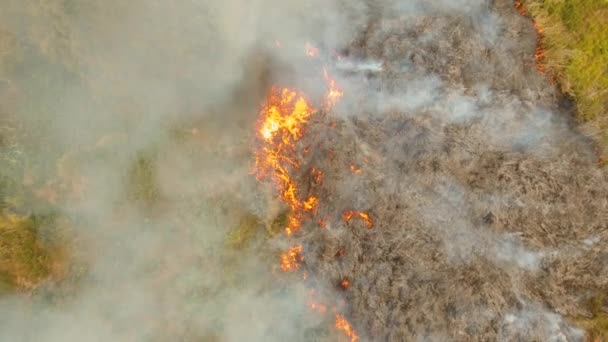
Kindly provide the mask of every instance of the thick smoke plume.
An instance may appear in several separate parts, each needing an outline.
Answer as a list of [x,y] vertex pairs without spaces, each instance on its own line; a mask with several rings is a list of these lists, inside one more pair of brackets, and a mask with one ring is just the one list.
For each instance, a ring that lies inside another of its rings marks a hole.
[[[0,340],[15,341],[239,341],[334,340],[342,338],[332,319],[309,309],[311,288],[327,306],[338,305],[362,340],[582,340],[585,334],[567,318],[588,315],[585,303],[595,293],[608,292],[608,176],[594,165],[593,148],[570,121],[572,107],[534,66],[535,35],[531,24],[507,0],[367,1],[142,1],[25,2],[1,0],[0,28],[12,37],[24,55],[9,56],[20,66],[9,81],[19,88],[15,123],[37,140],[39,164],[50,165],[62,155],[70,175],[77,174],[84,184],[76,197],[61,202],[61,211],[73,221],[73,265],[66,284],[49,284],[33,297],[15,296],[0,299]],[[283,209],[271,184],[258,183],[251,174],[256,117],[270,85],[294,87],[318,101],[324,92],[320,66],[325,65],[345,93],[339,105],[310,121],[300,147],[312,151],[302,154],[298,181],[304,189],[310,182],[310,167],[324,171],[317,215],[327,221],[324,229],[311,220],[290,238],[268,233]],[[279,272],[277,253],[296,242],[302,244],[307,282]],[[256,232],[250,243],[239,249],[226,244],[243,217],[254,217]],[[367,211],[374,221],[371,229],[360,220],[344,221],[342,214],[348,210]],[[145,168],[153,189],[133,189],[132,173]],[[308,41],[321,51],[316,59],[307,57],[304,48]],[[56,178],[57,168],[49,165],[40,172]],[[347,289],[338,285],[348,278]]]

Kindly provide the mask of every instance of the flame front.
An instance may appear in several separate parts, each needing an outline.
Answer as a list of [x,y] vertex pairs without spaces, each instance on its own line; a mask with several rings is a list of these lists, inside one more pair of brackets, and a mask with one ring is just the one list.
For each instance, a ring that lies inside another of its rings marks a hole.
[[355,342],[358,341],[359,337],[350,324],[344,317],[343,315],[337,314],[336,317],[335,327],[339,330],[343,331],[346,336],[349,337],[351,342]]
[[[258,121],[257,134],[258,145],[256,150],[255,171],[258,180],[269,179],[273,182],[284,203],[288,206],[290,210],[287,216],[287,223],[284,229],[288,237],[301,228],[304,219],[311,219],[316,216],[319,203],[318,197],[311,193],[305,194],[299,189],[296,180],[296,173],[300,166],[298,159],[298,143],[305,132],[306,126],[310,119],[317,111],[307,100],[305,96],[297,90],[273,87],[270,91],[266,103],[260,112]],[[298,244],[290,248],[280,255],[281,269],[285,272],[292,272],[297,271],[304,260],[302,245]],[[330,77],[327,69],[323,68],[323,76],[327,86],[327,90],[323,103],[323,112],[330,112],[343,95],[343,91],[339,88],[335,80]],[[336,328],[340,330],[353,342],[357,341],[358,337],[350,323],[341,314],[336,315]],[[315,185],[319,186],[323,181],[323,172],[313,167],[310,171],[310,178]],[[328,311],[327,306],[312,299],[307,304],[314,311],[324,314]],[[305,47],[305,52],[308,57],[318,57],[319,49],[307,43]],[[356,212],[364,221],[371,228],[371,220],[366,213]],[[322,228],[327,225],[327,216],[317,221]],[[351,284],[346,278],[341,284],[345,289]],[[309,147],[304,147],[301,152],[305,155],[309,152]],[[305,271],[302,278],[307,279],[308,275]],[[332,312],[336,313],[338,309],[334,307]],[[277,41],[277,46],[282,45]]]
[[313,196],[303,201],[299,198],[300,192],[292,174],[294,169],[299,168],[299,164],[295,159],[297,143],[303,135],[304,126],[316,111],[308,102],[304,96],[296,91],[286,88],[281,89],[272,87],[266,103],[260,114],[258,137],[261,142],[261,146],[256,155],[256,171],[258,179],[269,177],[274,181],[283,200],[289,207],[291,211],[288,217],[288,224],[285,228],[286,233],[290,235],[301,226],[302,210],[314,210],[317,200]]
[[350,169],[351,173],[356,174],[360,174],[362,173],[362,169],[359,167],[355,166],[355,164],[351,164],[350,167]]

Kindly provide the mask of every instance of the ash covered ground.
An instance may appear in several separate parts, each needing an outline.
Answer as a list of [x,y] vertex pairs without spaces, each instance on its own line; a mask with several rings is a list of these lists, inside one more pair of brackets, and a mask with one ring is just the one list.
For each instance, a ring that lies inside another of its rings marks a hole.
[[[349,316],[365,340],[392,341],[421,340],[477,340],[565,341],[582,340],[585,334],[564,318],[587,316],[590,295],[608,292],[608,199],[608,178],[605,171],[597,168],[592,146],[572,124],[573,107],[534,66],[535,33],[529,20],[519,15],[510,1],[496,1],[466,10],[422,4],[412,16],[386,14],[379,4],[352,44],[344,50],[350,71],[340,74],[345,88],[345,100],[326,118],[311,125],[310,133],[302,144],[312,144],[313,154],[303,156],[309,165],[325,171],[323,186],[315,189],[326,204],[317,215],[330,217],[327,230],[312,225],[297,237],[305,245],[307,267],[330,287],[348,278],[352,285],[340,294],[349,304]],[[370,212],[375,224],[370,230],[359,220],[343,221],[339,214],[350,209]],[[362,172],[349,172],[350,164]],[[302,186],[309,184],[308,177],[303,177]]]

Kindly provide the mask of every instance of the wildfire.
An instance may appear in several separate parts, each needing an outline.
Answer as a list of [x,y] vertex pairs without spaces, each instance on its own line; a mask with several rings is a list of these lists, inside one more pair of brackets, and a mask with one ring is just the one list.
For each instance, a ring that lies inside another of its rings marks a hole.
[[318,201],[317,197],[313,196],[310,196],[304,203],[304,209],[307,211],[314,211],[318,203]]
[[300,262],[304,261],[304,257],[300,254],[302,254],[302,245],[296,245],[281,255],[281,267],[283,271],[288,272],[296,271],[299,267]]
[[[272,180],[283,201],[289,208],[285,230],[287,236],[291,236],[296,230],[300,229],[305,219],[312,219],[316,214],[316,210],[319,205],[318,197],[310,193],[303,195],[297,184],[294,173],[299,167],[297,144],[302,137],[311,116],[318,112],[308,101],[303,94],[294,89],[273,87],[270,91],[266,102],[259,114],[257,130],[258,145],[255,162],[255,173],[258,180],[268,179]],[[292,272],[297,271],[304,260],[302,245],[297,244],[280,255],[281,269],[285,272]],[[323,76],[327,85],[327,89],[323,105],[324,111],[329,111],[333,108],[343,95],[343,91],[339,88],[335,80],[331,78],[326,68],[323,68]],[[336,314],[336,328],[340,330],[353,342],[358,340],[358,336],[349,322],[341,314]],[[310,180],[316,185],[320,185],[323,181],[323,172],[315,168],[310,169]],[[311,299],[306,303],[312,310],[323,314],[328,311],[327,306]],[[345,220],[349,220],[356,216],[364,220],[367,226],[371,228],[372,222],[367,213],[353,211]],[[305,47],[306,56],[316,58],[319,54],[319,49],[307,43]],[[325,227],[327,223],[327,216],[317,221],[321,227]],[[344,279],[340,284],[345,290],[350,284],[349,279]],[[306,147],[302,150],[307,154],[309,147]],[[276,45],[280,48],[281,42],[275,41]],[[307,278],[308,274],[304,271],[303,278]],[[342,248],[340,256],[345,253]],[[332,311],[336,313],[335,306]]]
[[347,211],[342,214],[342,216],[343,220],[347,222],[347,223],[351,221],[352,219],[357,217],[363,220],[365,224],[368,228],[372,228],[373,226],[373,221],[368,213],[364,212],[356,211]]
[[256,169],[258,180],[269,176],[273,179],[284,202],[290,207],[291,211],[285,231],[290,235],[301,226],[301,210],[314,210],[317,200],[314,196],[302,201],[299,197],[300,192],[292,175],[293,169],[299,168],[299,164],[292,156],[296,156],[296,144],[303,135],[303,128],[310,118],[316,111],[307,101],[303,95],[294,90],[286,88],[280,89],[273,87],[270,92],[267,102],[260,113],[258,136],[262,144],[256,155]]
[[345,290],[350,286],[350,281],[346,278],[344,279],[340,282],[340,286]]
[[335,327],[339,330],[343,331],[345,335],[349,337],[351,342],[355,342],[358,341],[359,337],[350,324],[344,317],[343,315],[339,314],[337,315],[336,316]]

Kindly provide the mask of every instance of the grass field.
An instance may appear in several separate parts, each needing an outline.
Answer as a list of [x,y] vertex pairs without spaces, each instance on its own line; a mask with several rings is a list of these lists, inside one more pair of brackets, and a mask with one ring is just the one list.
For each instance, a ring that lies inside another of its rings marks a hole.
[[544,50],[542,64],[555,78],[563,91],[576,99],[578,110],[578,118],[583,123],[584,130],[598,142],[600,155],[603,164],[608,163],[608,1],[604,0],[523,0],[523,8],[535,21],[542,36],[541,43]]

